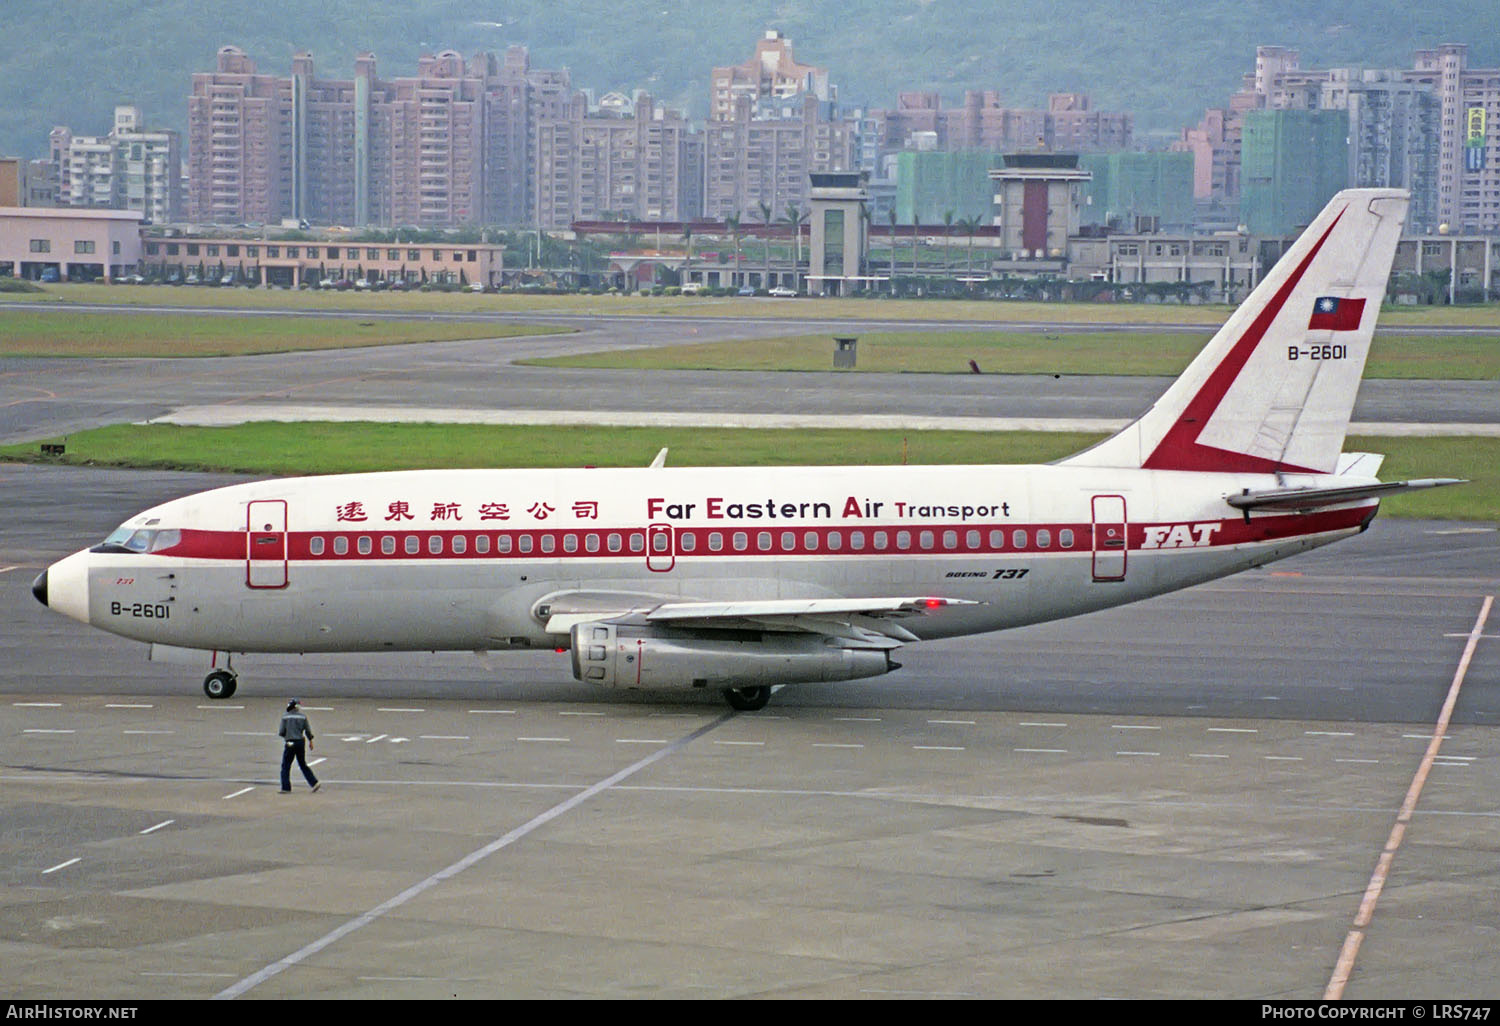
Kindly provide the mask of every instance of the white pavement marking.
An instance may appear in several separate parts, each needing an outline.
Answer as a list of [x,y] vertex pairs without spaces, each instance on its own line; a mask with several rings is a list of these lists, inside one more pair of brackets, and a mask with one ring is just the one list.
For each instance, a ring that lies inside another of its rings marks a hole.
[[12,702],[13,706],[20,708],[60,708],[62,703],[58,702]]
[[1347,935],[1323,997],[1325,1001],[1341,1000],[1367,927],[1371,921],[1395,857],[1431,769],[1438,756],[1464,680],[1494,603],[1494,595],[1485,597],[1460,659],[1432,735],[1362,899],[1351,929]]
[[229,800],[251,792],[256,788],[250,786],[223,796],[223,800]]
[[81,857],[76,857],[42,871],[44,875],[53,873],[81,862]]
[[143,836],[150,834],[166,827],[175,822],[175,819],[169,819],[140,831],[139,834]]
[[516,843],[531,833],[617,785],[733,719],[733,713],[726,713],[668,746],[658,750],[589,787],[395,896],[282,959],[245,978],[216,995],[215,999],[232,999],[314,955],[347,936],[414,899],[433,887],[461,873],[494,854]]

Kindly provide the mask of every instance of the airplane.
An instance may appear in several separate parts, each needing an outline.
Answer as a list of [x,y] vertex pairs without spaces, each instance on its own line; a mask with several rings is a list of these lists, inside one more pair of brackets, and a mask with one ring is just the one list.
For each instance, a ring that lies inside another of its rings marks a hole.
[[1341,450],[1409,200],[1401,189],[1353,189],[1338,193],[1156,403],[1125,429],[1082,452],[1048,465],[668,468],[529,470],[425,470],[266,480],[215,489],[164,503],[135,516],[98,544],[48,566],[32,585],[36,598],[55,611],[170,654],[190,650],[207,661],[206,695],[226,699],[237,689],[231,654],[546,648],[570,652],[574,677],[605,688],[721,691],[734,710],[758,711],[782,685],[870,678],[895,670],[900,647],[919,641],[1001,630],[1116,606],[1233,574],[1360,533],[1370,525],[1383,494],[1460,482],[1448,478],[1380,482],[1380,456]]

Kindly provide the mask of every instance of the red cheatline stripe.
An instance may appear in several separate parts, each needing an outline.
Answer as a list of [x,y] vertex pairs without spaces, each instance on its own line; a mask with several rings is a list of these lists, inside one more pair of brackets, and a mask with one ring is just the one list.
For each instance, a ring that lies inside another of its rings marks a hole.
[[[685,558],[728,556],[868,557],[872,555],[1015,555],[1090,551],[1093,524],[1086,522],[1030,524],[966,523],[862,526],[675,528],[673,554]],[[462,560],[639,558],[648,555],[646,528],[622,528],[479,531],[442,530],[389,532],[355,531],[295,532],[288,536],[284,558],[280,544],[274,545],[274,561],[393,560],[431,559]],[[1128,524],[1127,549],[1228,546],[1290,538],[1357,527],[1371,515],[1371,505],[1312,513],[1229,517],[1214,521]],[[184,530],[180,544],[151,555],[242,562],[246,555],[245,532]],[[611,552],[607,544],[611,536],[619,537],[620,549]],[[313,555],[312,540],[322,539],[322,553]],[[345,539],[346,552],[335,552],[337,538]],[[394,552],[382,550],[386,538],[393,540]],[[360,539],[368,540],[369,553],[359,552]],[[711,535],[720,535],[720,548],[713,549]],[[415,540],[416,552],[407,552],[407,539]],[[1071,545],[1063,545],[1065,532],[1072,532]],[[1041,532],[1047,533],[1048,544],[1038,544]],[[455,552],[455,541],[461,539],[464,552]],[[735,547],[738,535],[743,535],[744,548]],[[855,532],[864,536],[856,549]],[[478,551],[481,537],[487,551]]]
[[1341,219],[1347,207],[1336,216],[1308,254],[1211,374],[1142,466],[1146,469],[1173,470],[1262,472],[1307,470],[1296,466],[1199,444],[1197,440],[1310,265]]

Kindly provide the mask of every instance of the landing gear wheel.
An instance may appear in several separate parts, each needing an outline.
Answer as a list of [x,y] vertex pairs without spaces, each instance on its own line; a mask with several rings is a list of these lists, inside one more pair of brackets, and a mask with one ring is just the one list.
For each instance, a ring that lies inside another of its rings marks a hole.
[[235,693],[237,685],[237,676],[229,670],[219,669],[209,673],[204,680],[203,688],[207,697],[214,700],[227,699]]
[[759,711],[767,705],[770,699],[772,691],[771,686],[753,686],[740,688],[726,688],[723,693],[725,698],[731,707],[738,711]]

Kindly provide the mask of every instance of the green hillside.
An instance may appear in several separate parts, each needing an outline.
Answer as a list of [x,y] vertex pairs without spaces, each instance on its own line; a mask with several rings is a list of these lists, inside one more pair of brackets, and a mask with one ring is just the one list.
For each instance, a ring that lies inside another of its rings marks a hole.
[[244,47],[263,71],[285,74],[294,49],[310,49],[322,75],[348,76],[356,52],[374,51],[384,77],[410,75],[420,53],[452,48],[466,54],[524,43],[536,67],[570,67],[576,87],[599,90],[643,88],[701,118],[711,66],[744,61],[764,28],[780,28],[794,41],[798,59],[829,68],[846,104],[893,107],[899,90],[935,90],[954,104],[965,88],[998,90],[1008,104],[1039,105],[1053,91],[1088,91],[1100,108],[1134,113],[1138,134],[1171,133],[1197,120],[1205,104],[1222,103],[1253,63],[1257,43],[1300,47],[1304,66],[1409,66],[1413,49],[1448,42],[1468,42],[1472,66],[1500,65],[1500,35],[1494,31],[1494,0],[1444,0],[1419,6],[1402,0],[1353,0],[1337,5],[1286,0],[1205,0],[1189,5],[1150,0],[1111,4],[1088,0],[988,0],[866,0],[852,5],[821,0],[708,0],[624,5],[594,0],[328,0],[302,5],[180,0],[4,0],[0,59],[0,155],[44,156],[48,129],[60,123],[86,134],[106,132],[114,103],[139,102],[151,123],[183,129],[191,73],[212,69],[216,49],[229,42]]

